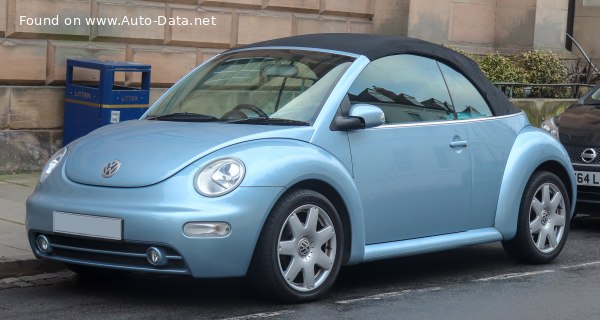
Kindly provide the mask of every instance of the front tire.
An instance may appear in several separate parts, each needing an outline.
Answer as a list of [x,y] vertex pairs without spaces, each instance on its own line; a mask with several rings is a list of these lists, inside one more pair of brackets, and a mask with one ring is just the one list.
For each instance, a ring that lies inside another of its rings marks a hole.
[[522,197],[517,225],[517,232],[515,238],[502,242],[504,249],[510,256],[519,261],[536,264],[547,263],[553,260],[561,251],[566,241],[570,224],[570,204],[568,194],[562,181],[555,174],[545,171],[541,171],[533,174],[526,186]]
[[304,189],[293,191],[283,196],[274,207],[265,224],[255,250],[249,274],[249,278],[256,290],[276,300],[295,303],[308,301],[317,299],[327,292],[335,281],[340,269],[344,244],[344,236],[340,217],[335,207],[326,197],[316,191]]

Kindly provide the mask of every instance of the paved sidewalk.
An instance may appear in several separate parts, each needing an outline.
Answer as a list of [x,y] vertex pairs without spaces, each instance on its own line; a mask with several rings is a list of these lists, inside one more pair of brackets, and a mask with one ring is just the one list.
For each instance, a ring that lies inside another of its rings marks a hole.
[[39,173],[33,173],[30,174],[0,175],[0,279],[11,276],[17,276],[54,271],[62,267],[58,264],[36,259],[32,253],[27,239],[25,227],[25,202],[27,198],[34,190],[39,178]]

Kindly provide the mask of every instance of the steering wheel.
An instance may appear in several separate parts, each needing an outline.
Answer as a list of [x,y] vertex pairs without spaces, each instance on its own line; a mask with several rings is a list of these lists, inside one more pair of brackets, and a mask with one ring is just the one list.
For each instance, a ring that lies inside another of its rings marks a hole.
[[259,117],[268,118],[268,115],[263,111],[259,108],[253,105],[249,104],[239,104],[231,110],[225,113],[221,118],[222,119],[226,119],[234,115],[241,119],[245,119],[249,117],[243,112],[240,110],[248,110],[253,112],[257,114]]

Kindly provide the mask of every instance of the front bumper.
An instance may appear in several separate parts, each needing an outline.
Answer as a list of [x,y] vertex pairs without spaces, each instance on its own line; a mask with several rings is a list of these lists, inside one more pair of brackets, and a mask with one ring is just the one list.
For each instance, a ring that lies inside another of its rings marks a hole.
[[[190,166],[172,177],[155,185],[137,188],[116,188],[91,186],[74,183],[67,179],[62,168],[54,172],[44,183],[39,185],[26,202],[27,211],[26,225],[33,252],[37,257],[84,265],[118,269],[175,274],[189,274],[195,277],[233,277],[245,275],[263,224],[274,203],[283,192],[284,187],[239,187],[229,194],[215,198],[207,198],[198,194],[193,187],[193,177],[197,168]],[[55,234],[53,230],[53,211],[112,217],[123,219],[123,241],[114,241]],[[222,221],[231,224],[231,233],[225,238],[190,238],[183,234],[183,227],[186,222]],[[170,263],[163,267],[155,267],[145,261],[145,249],[151,246],[162,247],[170,258]],[[44,234],[59,247],[50,254],[43,254],[37,247],[35,240],[38,234]]]

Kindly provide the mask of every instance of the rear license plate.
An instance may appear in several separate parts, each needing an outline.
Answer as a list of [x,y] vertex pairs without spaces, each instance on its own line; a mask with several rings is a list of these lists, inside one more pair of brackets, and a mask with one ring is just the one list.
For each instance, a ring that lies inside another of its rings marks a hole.
[[118,240],[122,240],[122,219],[78,214],[53,211],[53,231],[59,233],[69,234],[90,237]]
[[600,172],[599,172],[598,172],[576,171],[575,173],[577,184],[577,185],[588,186],[599,186],[600,188]]

